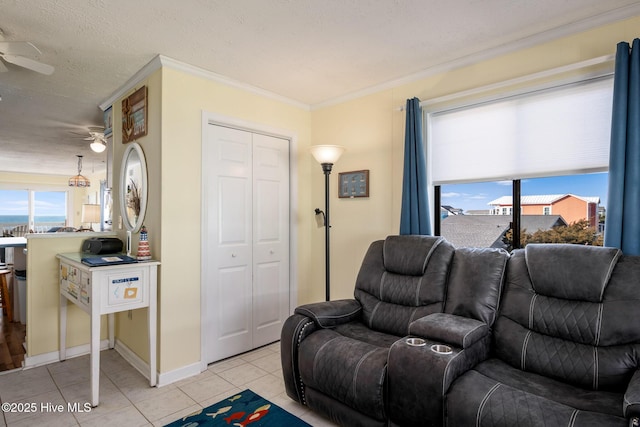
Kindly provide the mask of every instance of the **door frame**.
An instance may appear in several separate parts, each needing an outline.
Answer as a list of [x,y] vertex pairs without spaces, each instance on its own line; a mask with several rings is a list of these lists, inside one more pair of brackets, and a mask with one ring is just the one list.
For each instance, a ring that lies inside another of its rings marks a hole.
[[[293,312],[297,304],[298,284],[298,277],[297,273],[298,265],[297,244],[298,240],[297,229],[293,224],[293,220],[298,217],[298,207],[297,152],[297,134],[292,131],[273,127],[262,124],[202,110],[201,164],[204,160],[202,151],[207,139],[208,125],[216,125],[285,139],[289,141],[289,313]],[[208,298],[208,290],[205,279],[208,275],[208,266],[205,261],[207,253],[203,239],[201,239],[201,273],[200,277],[201,291],[201,319],[200,323],[201,341],[201,353],[200,368],[201,372],[207,369],[207,346],[208,336],[205,325],[209,309],[207,304]],[[208,207],[204,202],[205,198],[204,171],[201,175],[201,227],[206,217]]]

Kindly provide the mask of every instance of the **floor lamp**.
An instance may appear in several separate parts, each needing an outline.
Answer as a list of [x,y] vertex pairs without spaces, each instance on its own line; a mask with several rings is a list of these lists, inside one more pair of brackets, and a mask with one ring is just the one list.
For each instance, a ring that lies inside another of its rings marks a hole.
[[[311,147],[311,152],[315,159],[321,164],[323,172],[325,176],[325,216],[324,220],[325,232],[325,283],[326,301],[330,301],[330,231],[329,188],[329,176],[331,172],[333,164],[337,161],[345,150],[344,147],[333,145],[317,145]],[[320,211],[316,209],[316,215]]]

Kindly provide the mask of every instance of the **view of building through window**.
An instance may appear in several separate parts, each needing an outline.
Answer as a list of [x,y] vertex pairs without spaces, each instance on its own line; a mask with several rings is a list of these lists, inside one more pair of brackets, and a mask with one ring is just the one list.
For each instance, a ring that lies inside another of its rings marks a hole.
[[[602,245],[606,210],[608,173],[586,174],[521,180],[520,217],[520,246],[524,247],[528,243],[570,243],[596,245]],[[512,236],[513,200],[513,185],[512,181],[441,185],[441,235],[456,246],[513,248]]]

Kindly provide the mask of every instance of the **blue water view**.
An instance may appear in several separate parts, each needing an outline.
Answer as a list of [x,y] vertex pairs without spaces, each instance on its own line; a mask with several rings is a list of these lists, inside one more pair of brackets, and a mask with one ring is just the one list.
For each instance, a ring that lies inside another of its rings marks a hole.
[[[28,224],[28,215],[0,215],[0,224]],[[35,216],[35,223],[65,223],[65,216],[59,216],[54,215],[50,216]]]

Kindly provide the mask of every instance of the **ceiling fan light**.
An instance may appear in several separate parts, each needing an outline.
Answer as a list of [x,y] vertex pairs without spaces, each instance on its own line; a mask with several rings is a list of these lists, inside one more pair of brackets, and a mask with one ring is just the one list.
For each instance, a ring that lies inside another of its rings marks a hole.
[[102,153],[106,148],[106,144],[102,141],[101,141],[97,139],[90,144],[90,148],[95,152],[98,153]]

